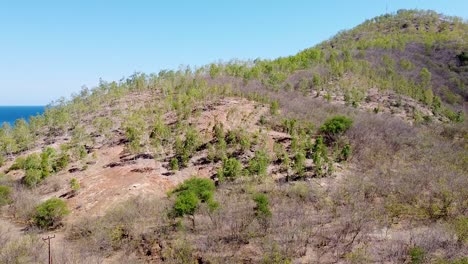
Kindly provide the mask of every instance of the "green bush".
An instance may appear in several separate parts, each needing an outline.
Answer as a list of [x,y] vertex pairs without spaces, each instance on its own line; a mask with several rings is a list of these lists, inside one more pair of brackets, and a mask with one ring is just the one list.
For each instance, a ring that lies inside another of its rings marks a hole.
[[305,154],[301,151],[294,156],[294,163],[293,168],[295,172],[298,176],[303,177],[305,173],[305,162],[306,158]]
[[19,170],[24,169],[25,165],[26,158],[24,157],[17,157],[14,162],[10,167],[8,170],[10,171],[15,170]]
[[62,153],[59,157],[55,162],[53,165],[53,170],[56,172],[60,171],[66,168],[68,165],[70,161],[70,156],[66,153]]
[[425,257],[425,252],[423,248],[415,246],[417,247],[414,247],[410,248],[409,253],[410,259],[412,264],[415,264],[424,263]]
[[453,221],[452,226],[457,236],[458,241],[460,241],[464,243],[467,243],[468,241],[468,217],[464,216],[461,216]]
[[269,207],[269,202],[268,197],[264,194],[256,194],[254,197],[254,201],[256,204],[255,211],[255,215],[258,217],[262,218],[267,217],[271,217],[272,214]]
[[11,188],[7,186],[1,185],[0,186],[0,206],[6,205],[7,204],[11,202]]
[[60,222],[64,216],[68,215],[70,211],[68,209],[66,203],[62,200],[58,198],[52,198],[42,203],[36,207],[36,212],[34,217],[34,221],[37,226],[41,228],[48,228],[56,226]]
[[71,191],[77,192],[80,188],[80,184],[76,178],[72,178],[70,181],[70,188],[73,190]]
[[33,188],[37,186],[42,180],[42,171],[38,169],[30,169],[26,170],[25,176],[23,179],[23,183],[27,186],[31,188]]
[[179,165],[183,166],[187,166],[188,162],[192,156],[197,150],[201,143],[198,132],[194,129],[193,128],[189,128],[186,133],[185,136],[185,140],[182,141],[180,138],[177,138],[175,144],[175,153],[177,158],[179,159],[180,163]]
[[225,139],[225,136],[224,127],[223,123],[216,123],[213,128],[214,132],[214,135],[217,141],[218,140]]
[[340,158],[338,158],[342,161],[345,161],[349,159],[351,155],[351,148],[350,144],[346,144],[343,148],[340,153]]
[[41,158],[38,154],[34,153],[26,157],[24,164],[24,170],[35,169],[41,169]]
[[345,132],[352,126],[353,122],[350,118],[343,116],[336,116],[334,117],[329,119],[325,121],[325,123],[320,127],[320,131],[327,139],[332,141],[336,139],[336,137],[344,133]]
[[250,174],[253,175],[266,176],[268,167],[270,162],[270,159],[268,155],[265,150],[257,150],[255,154],[254,158],[250,160],[248,168],[247,168]]
[[170,162],[170,169],[173,171],[178,171],[179,169],[179,163],[177,158],[172,158]]
[[271,102],[270,107],[270,112],[272,115],[276,115],[278,114],[279,106],[279,102],[276,100],[275,100]]
[[221,181],[225,179],[225,178],[230,179],[234,179],[241,175],[242,169],[242,164],[235,158],[227,158],[229,159],[224,159],[223,162],[222,166],[218,171],[218,177]]
[[314,146],[313,144],[312,153],[312,158],[314,162],[314,169],[317,176],[321,177],[325,175],[325,165],[326,167],[328,160],[329,162],[327,151],[328,153],[327,148],[323,141],[323,139],[320,135],[316,140]]

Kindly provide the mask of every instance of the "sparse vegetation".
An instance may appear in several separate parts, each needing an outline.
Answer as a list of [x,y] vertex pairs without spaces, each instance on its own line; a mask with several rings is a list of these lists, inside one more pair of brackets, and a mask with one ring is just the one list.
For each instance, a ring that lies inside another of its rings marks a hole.
[[2,206],[10,203],[11,201],[11,188],[7,186],[0,185],[0,206]]
[[[468,28],[465,22],[428,11],[404,10],[372,19],[325,42],[292,56],[272,60],[238,61],[215,63],[195,69],[187,68],[147,75],[140,72],[118,82],[101,81],[95,89],[85,89],[71,99],[54,102],[45,113],[30,120],[18,120],[13,127],[5,123],[0,129],[0,168],[6,175],[0,177],[0,204],[4,213],[22,224],[31,221],[41,229],[56,228],[69,212],[64,200],[53,198],[37,205],[43,198],[61,194],[73,204],[78,201],[110,210],[99,216],[88,216],[64,223],[68,242],[73,241],[84,252],[105,258],[119,250],[119,255],[135,257],[139,262],[268,263],[320,262],[381,263],[465,263],[467,251],[467,137],[463,105],[466,98],[466,48],[463,39]],[[0,242],[0,263],[14,263],[24,256],[25,262],[42,262],[34,251],[38,242],[30,235],[20,240],[9,238],[7,243]],[[179,183],[166,197],[139,197],[123,202],[117,198],[162,191]],[[119,203],[112,207],[99,203],[103,185]],[[84,182],[93,177],[106,182],[97,187]]]

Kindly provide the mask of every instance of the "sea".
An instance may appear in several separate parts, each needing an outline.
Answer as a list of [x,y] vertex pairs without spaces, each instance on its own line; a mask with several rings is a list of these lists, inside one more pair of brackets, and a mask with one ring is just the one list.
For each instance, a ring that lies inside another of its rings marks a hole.
[[40,114],[42,114],[45,110],[45,106],[0,106],[0,125],[4,123],[5,122],[10,123],[11,126],[13,126],[16,120],[22,118],[23,118],[27,121],[28,121],[30,116],[34,116]]

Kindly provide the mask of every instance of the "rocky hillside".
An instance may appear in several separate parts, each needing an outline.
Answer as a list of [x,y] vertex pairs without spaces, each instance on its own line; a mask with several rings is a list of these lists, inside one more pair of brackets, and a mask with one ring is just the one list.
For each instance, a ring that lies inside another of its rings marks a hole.
[[53,255],[55,263],[444,263],[466,263],[468,252],[468,133],[464,115],[467,97],[467,24],[461,20],[426,11],[401,11],[396,14],[377,17],[297,55],[272,60],[236,61],[147,75],[138,73],[119,81],[102,81],[94,89],[84,89],[70,99],[55,101],[43,115],[0,127],[0,263],[44,263],[48,252],[40,238],[55,234]]

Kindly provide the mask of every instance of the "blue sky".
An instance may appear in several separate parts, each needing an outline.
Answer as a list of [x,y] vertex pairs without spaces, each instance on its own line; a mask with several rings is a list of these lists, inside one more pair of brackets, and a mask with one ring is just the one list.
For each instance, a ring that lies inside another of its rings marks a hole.
[[268,58],[290,55],[331,37],[340,30],[352,28],[367,19],[385,13],[386,9],[390,12],[403,8],[432,9],[445,14],[466,17],[468,13],[468,0],[363,0],[345,1],[331,0],[325,1],[299,0],[277,1],[273,0],[199,1],[180,0],[168,1],[106,1],[102,0],[60,1],[17,1],[0,0],[0,105],[44,105],[62,96],[67,96],[80,90],[82,85],[93,87],[101,77],[105,80],[118,80],[137,71],[149,73],[167,69],[176,69],[181,65],[200,66],[217,60]]

